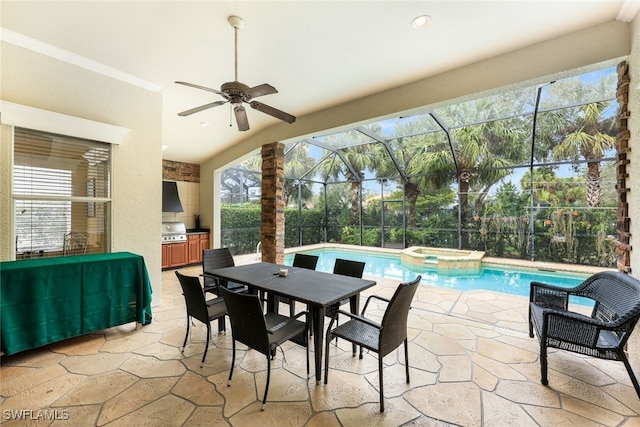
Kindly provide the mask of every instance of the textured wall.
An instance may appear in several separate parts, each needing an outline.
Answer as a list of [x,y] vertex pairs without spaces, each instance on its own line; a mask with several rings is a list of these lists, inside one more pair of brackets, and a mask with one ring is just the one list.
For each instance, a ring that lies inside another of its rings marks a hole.
[[12,127],[8,126],[0,126],[0,260],[8,260],[12,259],[12,253],[15,253],[14,245],[12,245],[12,234],[13,223],[12,219],[13,215],[10,197],[11,191],[12,149]]
[[[149,91],[7,43],[1,42],[0,99],[27,106],[131,129],[125,136],[121,144],[113,147],[112,168],[112,233],[110,241],[112,251],[130,251],[144,256],[152,283],[154,304],[161,300],[161,260],[160,231],[161,227],[162,115],[162,94]],[[0,191],[0,205],[5,206],[10,202],[5,194]],[[0,237],[6,234],[4,214],[0,224]],[[2,155],[0,167],[4,172],[9,165],[6,158]]]
[[[640,16],[637,16],[632,25],[632,45],[631,54],[628,59],[630,80],[629,100],[628,109],[630,114],[628,123],[630,134],[629,146],[631,147],[630,160],[627,170],[629,174],[628,184],[631,190],[628,195],[631,237],[630,242],[632,249],[630,253],[631,275],[640,279]],[[640,326],[636,326],[634,334],[632,334],[628,345],[630,362],[637,376],[640,376]]]

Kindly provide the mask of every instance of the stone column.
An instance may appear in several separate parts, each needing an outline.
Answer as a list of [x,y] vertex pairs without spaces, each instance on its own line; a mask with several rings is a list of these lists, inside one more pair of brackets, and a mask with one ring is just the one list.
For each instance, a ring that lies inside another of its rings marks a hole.
[[285,227],[284,210],[285,206],[284,193],[284,144],[276,142],[262,146],[262,181],[261,204],[261,226],[262,260],[266,262],[273,262],[281,264],[284,262],[284,243]]

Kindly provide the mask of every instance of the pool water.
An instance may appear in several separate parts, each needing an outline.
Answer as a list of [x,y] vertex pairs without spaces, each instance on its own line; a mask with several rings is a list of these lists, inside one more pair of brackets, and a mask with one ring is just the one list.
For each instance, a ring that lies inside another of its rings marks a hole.
[[[448,273],[440,273],[435,269],[424,268],[421,272],[415,266],[401,265],[399,256],[388,255],[361,251],[326,249],[303,251],[308,254],[318,255],[319,259],[316,269],[319,271],[332,272],[336,258],[341,258],[365,262],[364,275],[393,279],[399,282],[406,282],[414,279],[418,274],[422,275],[421,283],[434,286],[449,288],[462,291],[471,290],[485,290],[525,296],[529,296],[530,282],[535,281],[561,286],[570,287],[578,285],[588,277],[584,275],[555,272],[523,270],[495,267],[482,267],[479,271],[469,272],[460,271],[456,274]],[[284,263],[291,266],[294,254],[287,254]]]

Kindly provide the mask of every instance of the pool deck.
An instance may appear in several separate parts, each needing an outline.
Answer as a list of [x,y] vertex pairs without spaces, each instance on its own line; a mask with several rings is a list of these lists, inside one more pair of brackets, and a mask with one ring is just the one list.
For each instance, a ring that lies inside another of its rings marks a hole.
[[[283,348],[272,362],[271,389],[265,411],[259,411],[266,373],[265,357],[240,345],[232,386],[226,387],[231,357],[231,334],[218,334],[214,321],[214,333],[204,367],[200,366],[207,330],[198,322],[184,351],[180,353],[185,331],[185,302],[173,270],[162,272],[162,301],[154,301],[153,322],[141,328],[126,325],[2,358],[0,398],[1,410],[57,410],[70,418],[65,421],[32,421],[28,425],[168,426],[245,425],[325,427],[356,426],[550,426],[565,425],[588,426],[640,426],[640,401],[636,395],[622,363],[595,359],[555,350],[549,350],[549,386],[540,385],[538,342],[528,336],[527,315],[528,298],[486,291],[463,291],[420,285],[409,313],[409,352],[411,384],[405,384],[403,351],[396,351],[384,358],[385,413],[379,414],[377,356],[366,352],[362,360],[352,356],[350,345],[342,339],[331,350],[329,384],[316,385],[313,378],[306,378],[304,349],[289,342]],[[362,302],[370,294],[390,297],[399,283],[390,279],[374,278],[378,284],[362,295]],[[375,303],[367,313],[380,320],[385,306]],[[236,257],[236,264],[256,262],[256,255]],[[180,269],[183,274],[199,275],[200,265]],[[25,425],[25,420],[3,420],[2,425]],[[288,305],[279,311],[288,313]]]

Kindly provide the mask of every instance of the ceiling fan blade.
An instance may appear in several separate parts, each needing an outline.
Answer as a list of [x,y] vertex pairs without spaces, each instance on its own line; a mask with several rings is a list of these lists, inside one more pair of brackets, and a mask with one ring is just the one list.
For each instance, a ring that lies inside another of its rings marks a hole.
[[198,85],[186,82],[180,81],[175,81],[175,83],[183,85],[190,87],[199,89],[211,92],[222,95],[226,97],[226,94],[223,93],[218,90]]
[[280,110],[265,104],[253,100],[250,104],[252,108],[267,114],[284,121],[288,123],[292,123],[296,121],[296,117]]
[[204,110],[224,104],[228,102],[229,101],[217,101],[215,102],[206,104],[178,113],[178,116],[187,116]]
[[244,131],[249,130],[249,125],[247,116],[245,108],[242,106],[236,106],[235,105],[234,110],[239,131]]
[[255,98],[261,96],[277,93],[279,92],[271,85],[264,83],[266,84],[259,85],[245,90],[245,93],[251,97],[251,98]]

